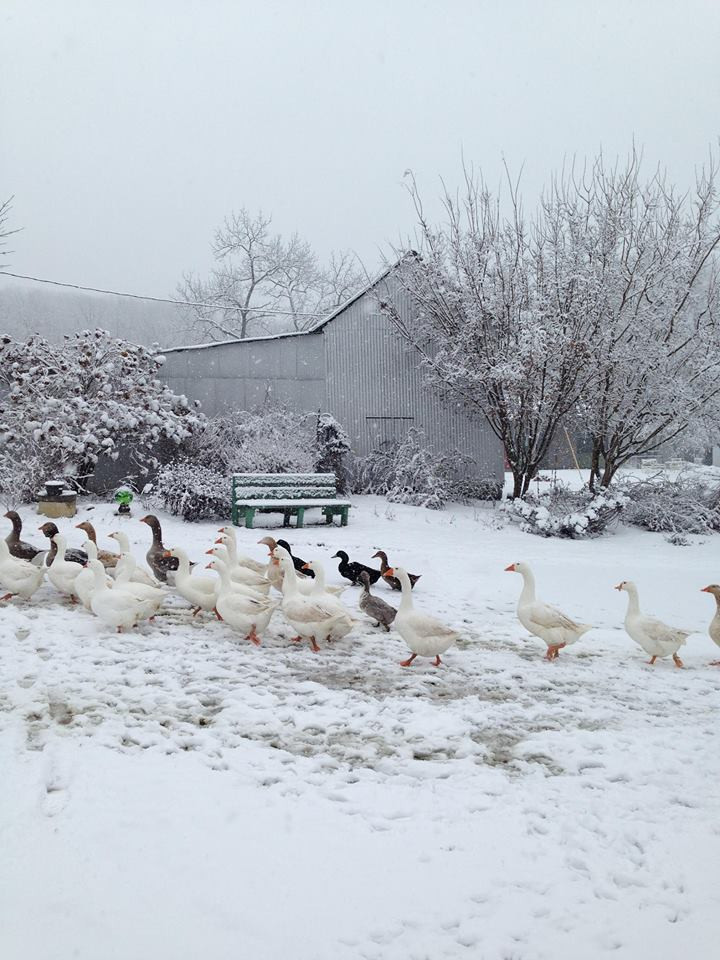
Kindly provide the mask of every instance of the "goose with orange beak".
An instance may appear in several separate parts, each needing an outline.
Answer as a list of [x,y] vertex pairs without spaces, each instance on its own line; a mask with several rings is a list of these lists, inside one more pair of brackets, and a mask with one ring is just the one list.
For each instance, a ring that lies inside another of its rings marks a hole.
[[505,572],[519,573],[523,578],[523,587],[517,604],[517,615],[520,622],[528,632],[544,641],[547,646],[546,659],[550,661],[557,659],[560,650],[575,642],[593,627],[574,620],[555,608],[537,599],[534,575],[529,565],[523,562],[515,562],[505,568]]
[[622,580],[614,589],[628,594],[628,606],[624,623],[626,632],[650,657],[649,664],[654,665],[656,659],[671,656],[677,668],[684,664],[678,655],[678,651],[692,631],[674,628],[653,617],[645,615],[640,611],[638,590],[634,582]]
[[394,619],[393,626],[401,636],[411,651],[411,655],[407,660],[401,661],[401,666],[409,667],[418,656],[434,658],[433,662],[436,667],[442,665],[441,657],[458,639],[460,633],[433,616],[414,609],[412,595],[412,588],[408,572],[402,567],[389,568],[383,576],[387,578],[397,577],[401,585],[401,602]]
[[[716,584],[711,584],[700,590],[714,596],[716,603],[716,612],[708,628],[708,634],[715,644],[720,648],[720,585]],[[711,661],[709,665],[715,665],[720,666],[720,660],[715,661]]]

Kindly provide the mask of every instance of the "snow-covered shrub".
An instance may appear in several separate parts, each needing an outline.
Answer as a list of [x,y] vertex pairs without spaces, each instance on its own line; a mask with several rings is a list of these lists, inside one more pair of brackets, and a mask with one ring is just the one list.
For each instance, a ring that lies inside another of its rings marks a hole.
[[327,413],[320,413],[317,419],[315,441],[315,471],[320,472],[331,472],[335,474],[338,493],[347,493],[348,483],[348,474],[346,462],[347,456],[350,450],[350,441],[345,431],[335,418]]
[[32,456],[39,458],[42,476],[58,475],[73,479],[82,487],[101,458],[117,459],[119,444],[128,446],[145,471],[157,465],[156,449],[163,443],[181,444],[205,419],[185,397],[176,395],[156,377],[162,361],[145,348],[111,336],[106,330],[84,331],[65,338],[63,346],[53,345],[37,335],[23,342],[7,336],[0,337],[0,456],[28,466],[28,476],[39,469]]
[[352,465],[351,488],[353,493],[386,496],[390,501],[425,506],[432,509],[441,509],[446,502],[476,499],[498,499],[502,489],[494,479],[485,480],[465,475],[459,468],[470,465],[470,461],[457,452],[452,455],[441,455],[430,450],[424,432],[413,427],[402,442],[387,443],[364,458],[356,458]]
[[446,501],[452,499],[444,466],[444,458],[429,451],[425,443],[425,437],[421,430],[411,429],[398,447],[396,456],[392,481],[386,495],[389,501],[425,507],[431,509],[442,509]]
[[229,519],[231,512],[231,484],[224,474],[206,466],[199,464],[180,460],[164,465],[160,470],[153,485],[152,500],[172,514],[191,522],[210,519]]
[[315,451],[313,432],[306,416],[298,414],[279,404],[269,404],[255,411],[233,411],[208,419],[204,425],[182,448],[186,459],[206,465],[227,476],[237,472],[259,472],[272,473],[313,472]]
[[508,502],[504,507],[512,519],[518,520],[522,530],[542,536],[578,539],[599,536],[607,529],[608,525],[617,519],[627,500],[623,492],[607,490],[595,495],[586,490],[572,491],[559,485],[552,490],[537,497],[517,498]]
[[678,534],[703,534],[720,530],[720,479],[710,474],[681,474],[672,480],[662,476],[638,479],[628,478],[617,486],[629,500],[622,516],[625,522],[651,531]]

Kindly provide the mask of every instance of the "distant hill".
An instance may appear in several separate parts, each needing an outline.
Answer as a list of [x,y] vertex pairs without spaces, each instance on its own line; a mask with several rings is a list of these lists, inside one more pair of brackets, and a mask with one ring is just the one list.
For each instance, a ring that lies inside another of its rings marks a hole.
[[165,347],[191,342],[197,338],[188,328],[187,320],[179,309],[169,304],[160,304],[69,290],[28,287],[14,282],[0,283],[0,332],[23,339],[36,333],[51,341],[61,341],[64,335],[85,329],[99,327],[133,342],[149,346],[155,343]]

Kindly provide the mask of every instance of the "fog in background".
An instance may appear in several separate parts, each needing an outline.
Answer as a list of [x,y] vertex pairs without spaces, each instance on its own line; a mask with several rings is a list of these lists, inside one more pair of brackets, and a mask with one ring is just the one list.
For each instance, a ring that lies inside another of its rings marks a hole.
[[[530,204],[550,172],[572,154],[626,153],[634,140],[645,152],[649,167],[660,161],[680,184],[690,184],[695,164],[705,160],[718,135],[720,7],[716,2],[602,2],[417,2],[226,2],[62,0],[4,0],[0,6],[0,199],[15,194],[11,225],[23,228],[11,241],[10,269],[19,273],[164,297],[172,294],[185,269],[205,274],[212,264],[209,240],[225,214],[242,206],[272,212],[276,229],[286,235],[298,230],[323,259],[338,247],[355,250],[371,273],[389,248],[413,230],[413,211],[403,184],[410,169],[436,216],[440,174],[451,188],[460,179],[462,156],[495,184],[501,182],[503,157],[521,180]],[[0,319],[21,333],[40,327],[54,335],[97,322],[145,342],[179,342],[188,336],[185,322],[171,309],[59,294],[0,277]]]

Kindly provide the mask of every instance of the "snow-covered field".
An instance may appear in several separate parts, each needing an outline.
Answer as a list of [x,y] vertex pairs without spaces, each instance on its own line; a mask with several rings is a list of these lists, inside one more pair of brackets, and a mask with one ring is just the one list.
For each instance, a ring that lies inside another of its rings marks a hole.
[[[0,956],[4,960],[286,960],[433,960],[462,957],[484,960],[590,960],[601,957],[664,960],[715,957],[719,930],[720,760],[716,737],[720,692],[720,669],[707,664],[719,654],[705,633],[715,603],[698,589],[720,578],[717,537],[674,548],[660,536],[623,529],[596,542],[542,540],[502,524],[497,509],[452,507],[440,514],[359,497],[347,529],[312,526],[287,536],[298,554],[325,561],[339,548],[366,562],[378,547],[421,576],[415,603],[459,626],[463,639],[438,670],[423,659],[407,670],[397,664],[407,651],[400,638],[364,626],[319,655],[289,642],[290,630],[278,615],[259,649],[207,616],[192,620],[185,602],[174,596],[166,613],[134,634],[114,635],[89,614],[62,601],[48,583],[30,606],[14,600],[0,612]],[[513,614],[522,581],[503,568],[518,559],[534,565],[540,596],[597,627],[552,664],[543,660],[544,645],[526,635]],[[645,611],[697,631],[682,652],[685,670],[663,661],[652,667],[621,629],[627,598],[611,589],[621,579],[636,579]],[[163,517],[166,545],[182,545],[199,561],[218,524],[188,525]],[[100,537],[123,522],[138,555],[145,553],[149,532],[136,518],[120,522],[106,505],[79,514],[95,523]],[[262,557],[259,531],[239,531],[246,551]],[[38,519],[26,510],[26,531],[38,542]],[[354,608],[358,592],[352,587],[343,595]],[[376,591],[393,602],[398,597],[380,585]]]

